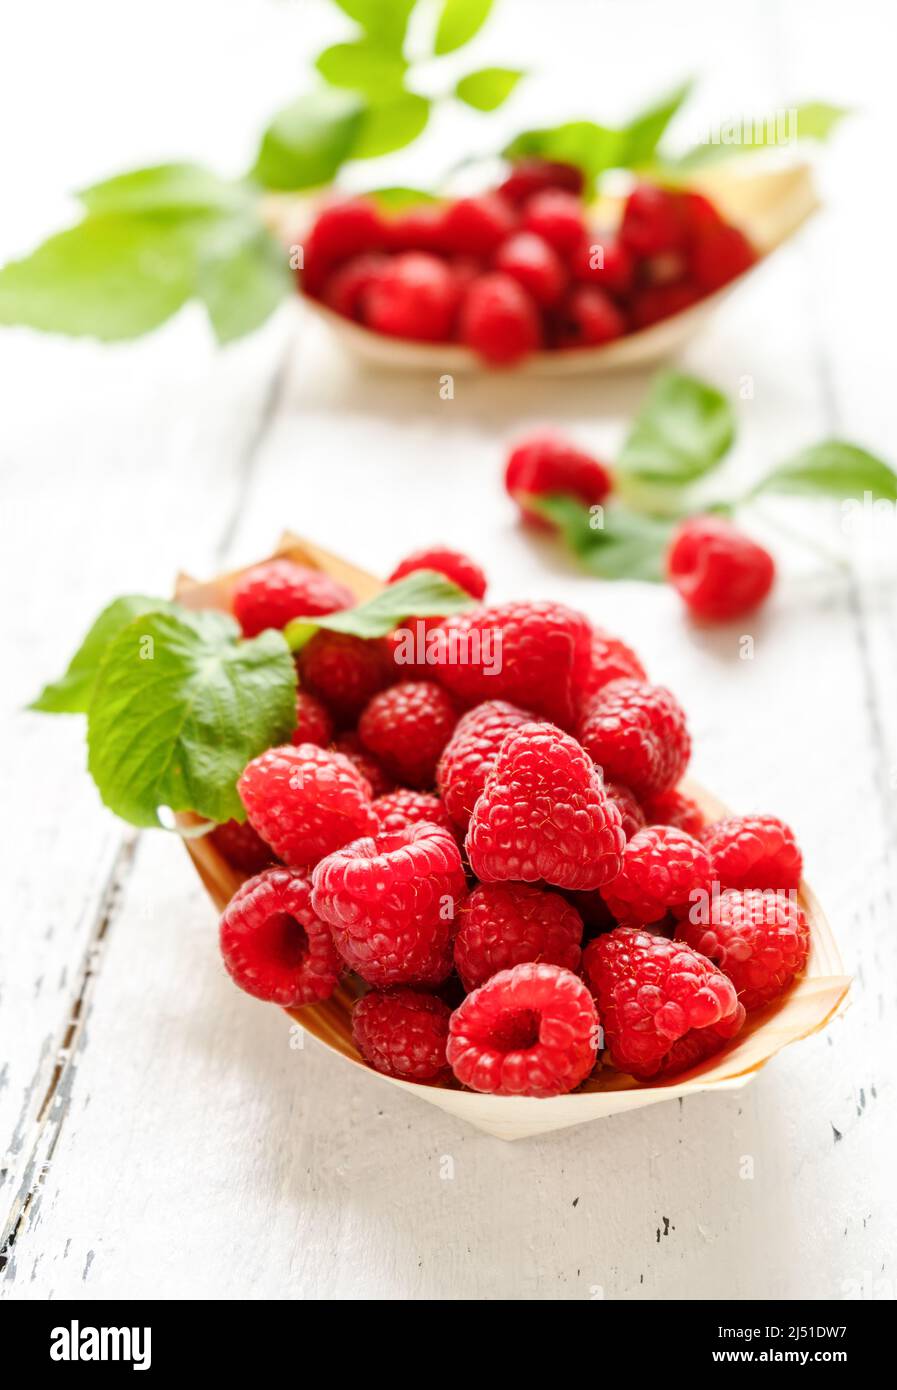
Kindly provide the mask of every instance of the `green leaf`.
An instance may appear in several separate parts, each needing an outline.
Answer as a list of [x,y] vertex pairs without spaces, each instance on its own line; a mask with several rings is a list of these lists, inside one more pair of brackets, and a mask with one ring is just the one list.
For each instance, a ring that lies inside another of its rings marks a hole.
[[28,707],[33,710],[50,713],[87,713],[100,663],[109,643],[116,634],[136,617],[149,612],[170,611],[171,605],[165,601],[141,595],[126,595],[115,600],[102,611],[91,627],[71,661],[64,675],[57,681],[49,683]]
[[404,40],[410,15],[415,7],[416,0],[334,0],[340,9],[364,28],[367,34],[382,46],[401,50]]
[[406,93],[396,99],[370,106],[364,112],[357,139],[351,150],[351,158],[361,159],[378,157],[403,147],[415,140],[426,127],[430,110],[430,102],[424,97],[411,93]]
[[713,469],[732,445],[735,433],[734,415],[729,401],[720,391],[694,378],[669,371],[656,376],[647,399],[635,419],[618,460],[618,472],[637,481],[656,482],[675,487],[685,486]]
[[314,64],[323,77],[332,85],[361,91],[379,100],[389,93],[401,91],[408,64],[399,53],[378,47],[368,39],[355,42],[333,45],[322,52]]
[[480,111],[489,112],[498,108],[511,94],[519,81],[524,75],[523,71],[497,67],[491,67],[476,71],[459,80],[455,88],[455,96],[468,105]]
[[271,235],[255,221],[232,219],[220,227],[215,236],[210,236],[204,245],[197,276],[197,293],[207,310],[218,342],[224,344],[251,332],[262,324],[293,289],[293,278],[289,269],[285,252]]
[[396,185],[370,190],[364,195],[373,200],[384,212],[396,214],[409,208],[423,204],[437,204],[442,200],[431,192],[412,187]]
[[285,191],[299,190],[327,183],[350,154],[362,128],[365,109],[358,95],[328,87],[323,87],[300,97],[277,115],[263,136],[251,176],[256,182],[269,189]]
[[223,180],[209,170],[195,164],[177,163],[156,166],[129,171],[81,190],[78,195],[88,212],[95,215],[114,213],[125,214],[171,212],[233,211],[248,206],[249,195],[244,185]]
[[318,628],[347,633],[364,638],[382,637],[409,617],[447,616],[475,606],[470,594],[435,571],[421,570],[389,585],[371,599],[355,607],[324,616],[305,619],[300,617],[287,625],[284,634],[291,649],[295,650],[306,642]]
[[580,168],[589,183],[608,168],[619,167],[625,148],[625,139],[622,132],[590,121],[569,121],[555,127],[529,130],[521,133],[502,150],[503,157],[510,160],[532,157],[570,164]]
[[862,498],[869,493],[873,500],[884,499],[897,502],[897,474],[883,461],[858,446],[836,439],[823,441],[800,452],[776,468],[756,485],[750,495],[773,492],[806,495],[826,495],[838,498]]
[[492,8],[493,0],[444,0],[434,41],[434,53],[439,56],[452,52],[463,46],[476,34],[486,21]]
[[730,159],[753,151],[786,145],[802,140],[825,141],[844,117],[850,114],[850,109],[820,102],[812,102],[796,107],[782,109],[765,117],[730,120],[722,123],[714,133],[716,138],[698,144],[670,163],[678,170],[687,171]]
[[618,502],[606,507],[586,508],[577,498],[559,493],[553,496],[529,497],[527,503],[557,526],[563,541],[586,570],[600,577],[611,580],[630,579],[659,583],[664,577],[664,558],[674,524],[643,516]]
[[634,116],[621,131],[622,146],[619,158],[623,167],[638,168],[649,164],[665,131],[693,90],[693,80],[689,79],[671,92]]
[[113,637],[102,660],[88,714],[88,766],[106,806],[139,827],[159,825],[159,807],[191,811],[218,822],[244,815],[235,784],[247,762],[266,748],[288,740],[295,723],[295,666],[282,635],[270,629],[251,641],[241,640],[237,626],[226,614],[190,612],[152,612],[136,618]]

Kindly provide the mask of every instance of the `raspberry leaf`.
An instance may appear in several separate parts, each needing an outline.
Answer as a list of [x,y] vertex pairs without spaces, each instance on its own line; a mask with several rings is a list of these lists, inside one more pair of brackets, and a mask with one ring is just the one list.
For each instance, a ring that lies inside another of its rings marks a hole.
[[361,131],[365,108],[359,96],[351,92],[330,87],[322,87],[300,97],[277,114],[263,136],[251,176],[262,187],[280,191],[294,191],[326,184],[352,152]]
[[384,102],[370,104],[364,112],[357,138],[351,149],[351,159],[375,158],[390,153],[411,143],[422,133],[428,122],[431,104],[427,98],[411,92],[405,92]]
[[526,505],[556,524],[563,541],[586,569],[598,576],[609,580],[630,579],[658,582],[664,578],[664,558],[673,527],[672,522],[640,514],[619,503],[606,507],[587,508],[577,499],[568,495],[559,495],[526,497]]
[[324,50],[315,61],[315,67],[330,85],[367,93],[375,98],[381,98],[385,92],[401,91],[408,64],[398,51],[380,47],[370,40],[336,44]]
[[452,52],[465,45],[482,27],[489,15],[493,4],[493,0],[444,0],[434,41],[434,54],[439,56]]
[[197,272],[197,295],[206,307],[217,341],[223,344],[245,335],[260,326],[291,291],[293,283],[285,254],[266,230],[250,219],[227,219],[204,240]]
[[654,381],[647,399],[635,419],[617,462],[617,470],[623,481],[658,483],[675,487],[686,486],[715,468],[732,445],[735,434],[735,419],[730,402],[722,393],[698,379],[670,371],[661,373]]
[[841,499],[853,497],[862,500],[867,492],[874,500],[885,499],[897,502],[897,474],[881,460],[858,446],[836,439],[823,441],[800,452],[773,470],[752,489],[751,496],[772,492],[793,494],[834,496]]
[[483,112],[491,112],[503,104],[511,94],[519,81],[524,75],[523,71],[499,67],[491,67],[482,69],[469,74],[459,80],[455,88],[456,97],[470,107]]
[[386,214],[397,214],[409,208],[423,204],[436,205],[442,200],[432,192],[409,186],[395,185],[369,190],[364,196],[371,198]]
[[95,621],[72,659],[66,672],[59,680],[48,684],[28,708],[45,713],[87,713],[102,658],[112,638],[135,618],[146,613],[172,611],[172,605],[163,600],[140,595],[126,595],[115,600],[106,607]]
[[369,37],[383,48],[402,49],[409,19],[417,0],[389,0],[389,4],[381,0],[334,0],[338,7],[365,30]]
[[189,163],[174,163],[131,170],[81,190],[77,196],[90,214],[140,214],[178,211],[185,212],[234,211],[249,206],[251,200],[247,188],[243,185],[222,179],[204,167]]
[[364,638],[375,638],[384,636],[409,617],[447,616],[475,606],[475,602],[467,592],[435,571],[421,569],[389,585],[371,599],[353,608],[338,611],[329,615],[307,619],[298,618],[286,626],[284,634],[291,649],[296,650],[303,646],[320,627]]

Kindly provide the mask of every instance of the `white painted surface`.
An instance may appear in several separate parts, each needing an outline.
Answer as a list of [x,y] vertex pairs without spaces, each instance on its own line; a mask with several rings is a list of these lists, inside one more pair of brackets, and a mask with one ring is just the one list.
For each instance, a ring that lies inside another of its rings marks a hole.
[[[847,550],[847,578],[776,539],[784,573],[774,601],[754,624],[756,660],[737,660],[737,631],[692,632],[667,591],[592,582],[519,532],[498,481],[505,440],[534,421],[552,419],[611,455],[645,380],[460,383],[454,403],[440,401],[433,380],[367,375],[340,358],[322,331],[287,312],[248,342],[218,354],[191,310],[150,339],[115,351],[9,332],[0,335],[4,683],[2,845],[6,905],[0,921],[0,1145],[8,1147],[0,1181],[5,1297],[514,1298],[893,1297],[895,1090],[895,819],[897,748],[894,534],[849,545],[832,516],[830,542]],[[496,598],[538,592],[570,600],[632,639],[656,675],[675,686],[693,716],[696,776],[734,806],[780,812],[797,825],[814,881],[857,982],[852,1009],[825,1034],[789,1050],[740,1095],[673,1103],[513,1147],[487,1138],[308,1047],[291,1052],[286,1019],[234,991],[216,961],[214,918],[178,842],[160,833],[133,840],[103,812],[84,773],[80,723],[21,713],[22,703],[62,665],[95,611],[115,592],[168,590],[179,566],[204,574],[265,552],[285,525],[382,573],[404,552],[433,538],[465,546],[488,566]],[[586,112],[611,118],[689,70],[707,73],[694,121],[820,96],[863,107],[820,166],[830,210],[748,288],[689,350],[684,362],[734,392],[751,376],[733,473],[750,477],[797,445],[838,431],[897,459],[893,403],[893,224],[878,171],[889,169],[895,107],[886,8],[863,0],[849,14],[806,1],[774,5],[565,3],[550,24],[539,4],[507,0],[474,61],[541,59],[545,73],[505,122]],[[131,5],[22,5],[6,21],[7,46],[20,56],[0,88],[1,175],[7,195],[0,256],[16,254],[68,214],[60,191],[134,162],[190,153],[230,170],[249,157],[249,133],[295,85],[302,55],[339,30],[324,6],[241,0]],[[439,129],[405,176],[425,178],[447,138]],[[492,126],[469,116],[462,129],[484,147]]]

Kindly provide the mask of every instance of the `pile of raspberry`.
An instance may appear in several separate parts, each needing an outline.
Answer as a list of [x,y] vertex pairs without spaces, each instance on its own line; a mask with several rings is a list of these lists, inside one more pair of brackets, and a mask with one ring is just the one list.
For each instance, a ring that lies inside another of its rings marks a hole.
[[726,222],[711,202],[698,192],[639,183],[628,196],[617,229],[591,227],[580,170],[567,165],[529,159],[516,164],[501,185],[481,195],[419,204],[393,215],[382,212],[374,200],[360,197],[330,202],[320,212],[303,244],[302,290],[337,313],[381,334],[408,340],[463,343],[491,365],[509,365],[540,349],[565,350],[601,345],[676,314],[735,279],[756,261],[756,253],[742,231]]
[[[640,1081],[664,1080],[695,1067],[731,1043],[751,1013],[773,1007],[807,965],[810,933],[798,896],[802,856],[790,827],[769,814],[731,817],[709,823],[681,783],[692,748],[683,709],[669,689],[651,683],[638,656],[625,643],[566,606],[546,600],[488,604],[485,575],[463,554],[436,548],[407,557],[390,578],[422,569],[440,571],[471,594],[471,608],[450,618],[414,618],[386,639],[366,640],[320,628],[298,654],[297,727],[292,741],[253,758],[237,782],[248,820],[215,829],[216,848],[247,877],[221,916],[220,946],[233,981],[253,996],[290,1008],[320,1003],[351,975],[354,1043],[369,1066],[394,1078],[498,1094],[548,1097],[575,1090],[599,1067],[613,1067]],[[349,606],[354,598],[344,585],[280,558],[242,575],[232,607],[246,634]]]

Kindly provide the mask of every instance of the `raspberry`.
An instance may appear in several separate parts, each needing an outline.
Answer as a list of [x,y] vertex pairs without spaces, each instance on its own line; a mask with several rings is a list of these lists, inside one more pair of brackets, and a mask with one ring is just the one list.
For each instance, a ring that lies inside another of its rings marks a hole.
[[626,323],[623,313],[606,292],[597,286],[580,284],[571,290],[560,307],[556,332],[556,346],[562,349],[589,346],[598,346],[622,336],[626,331]]
[[511,171],[497,191],[514,206],[521,206],[536,194],[555,188],[582,195],[584,181],[582,171],[576,166],[534,158],[517,160],[512,164]]
[[438,985],[451,971],[451,926],[456,908],[467,888],[458,847],[449,831],[425,822],[398,832],[358,840],[318,863],[313,876],[313,905],[316,912],[330,924],[337,950],[347,965],[375,988],[397,984]]
[[709,961],[683,943],[634,929],[618,928],[593,940],[584,951],[583,974],[597,1002],[612,1065],[640,1080],[670,1076],[694,1065],[722,1047],[741,1027],[746,1013],[730,980]]
[[687,520],[681,524],[674,535],[667,557],[667,576],[695,616],[713,621],[729,620],[752,610],[765,599],[774,582],[775,564],[769,552],[741,532],[729,522],[719,517],[699,516]]
[[372,802],[372,808],[378,819],[379,833],[383,834],[405,829],[412,825],[426,822],[437,825],[455,834],[455,829],[439,797],[429,793],[419,792],[406,788],[400,788],[395,791],[377,798]]
[[561,895],[525,884],[485,884],[475,888],[458,912],[459,925],[454,942],[454,961],[465,989],[470,992],[500,971],[527,962],[543,961],[577,973],[580,965],[583,924],[579,914]]
[[310,744],[270,749],[251,761],[238,779],[237,788],[254,828],[284,862],[294,868],[306,868],[356,837],[374,832],[377,822],[370,804],[370,786],[347,758]]
[[444,750],[437,768],[437,783],[448,814],[455,825],[466,830],[475,803],[485,786],[488,775],[494,765],[500,748],[508,733],[533,720],[531,714],[503,701],[490,701],[479,705],[462,716]]
[[209,835],[210,841],[228,862],[233,867],[248,875],[257,874],[274,862],[275,858],[273,851],[261,838],[249,823],[230,820],[217,826]]
[[375,253],[368,253],[353,258],[338,269],[325,281],[321,297],[324,303],[335,312],[351,319],[361,320],[365,297],[372,286],[383,272],[388,262],[385,256]]
[[486,592],[487,580],[483,571],[476,563],[463,553],[440,546],[433,546],[413,553],[401,561],[392,572],[388,582],[392,583],[412,573],[423,570],[432,570],[443,575],[476,599],[482,599]]
[[691,835],[698,837],[705,824],[704,814],[697,802],[690,796],[674,788],[651,798],[642,803],[645,820],[648,825],[666,825],[673,826]]
[[757,255],[749,241],[741,231],[733,226],[722,225],[699,236],[689,252],[689,267],[691,276],[700,291],[705,294],[711,293],[732,281],[756,263]]
[[388,771],[400,781],[416,787],[425,788],[434,785],[437,762],[457,722],[457,711],[451,698],[441,686],[425,681],[403,681],[375,695],[363,711],[358,724],[358,733],[364,747],[378,757]]
[[447,248],[455,254],[483,258],[490,256],[513,229],[516,219],[512,207],[497,194],[486,194],[476,197],[460,198],[446,209],[444,221],[444,237]]
[[447,639],[445,663],[439,667],[441,682],[464,701],[476,702],[493,698],[521,704],[564,726],[572,721],[575,689],[580,682],[588,662],[590,629],[585,617],[564,605],[546,601],[520,601],[486,608],[454,618],[446,627]]
[[643,681],[648,678],[639,658],[628,645],[602,628],[596,627],[592,629],[590,664],[577,693],[579,708],[584,709],[605,686],[619,679],[635,679]]
[[644,813],[640,804],[630,789],[621,783],[605,782],[605,789],[609,798],[615,802],[620,812],[623,830],[627,842],[640,830],[644,828],[646,821]]
[[447,250],[445,227],[446,207],[441,203],[425,203],[410,208],[386,222],[390,247],[396,251],[423,251],[439,254]]
[[279,558],[257,565],[240,576],[233,591],[232,608],[245,637],[254,637],[267,628],[282,628],[295,617],[323,615],[355,605],[355,597],[349,589],[325,574],[302,566],[287,558]]
[[634,679],[613,681],[603,688],[584,712],[579,729],[580,742],[609,779],[625,782],[640,799],[668,790],[681,778],[687,766],[691,744],[684,713],[673,695],[667,689]]
[[464,1000],[450,1018],[447,1057],[458,1080],[473,1090],[495,1094],[546,1097],[567,1093],[584,1081],[594,1067],[599,1031],[598,1017],[588,989],[573,973],[555,965],[530,962],[499,972]]
[[602,502],[612,488],[612,478],[605,465],[561,436],[550,431],[539,431],[521,440],[513,449],[508,460],[505,476],[506,491],[517,502],[526,521],[542,529],[553,530],[555,524],[526,505],[527,497],[561,493],[574,496],[588,506]]
[[630,309],[633,329],[643,329],[692,307],[701,297],[697,287],[686,281],[650,286],[638,292],[633,299]]
[[640,258],[681,249],[686,234],[682,212],[676,195],[652,184],[640,184],[630,193],[624,208],[620,232],[622,242],[631,253]]
[[293,744],[311,743],[325,748],[333,736],[333,722],[325,706],[313,695],[299,688],[297,692],[297,724],[291,738]]
[[631,290],[634,278],[635,268],[632,256],[619,238],[605,234],[597,234],[587,234],[572,253],[571,267],[574,278],[587,284],[591,284],[614,295],[625,295]]
[[459,339],[486,361],[498,365],[509,365],[541,346],[542,336],[541,322],[535,302],[516,280],[505,274],[493,272],[478,276],[469,286],[462,302],[459,324]]
[[707,826],[701,837],[711,859],[714,876],[724,888],[795,889],[799,886],[802,873],[802,856],[792,829],[780,819],[766,814],[724,818]]
[[327,925],[317,917],[311,906],[311,885],[306,877],[288,868],[272,867],[245,882],[232,898],[221,917],[219,935],[221,953],[228,972],[239,987],[252,996],[290,1008],[320,1002],[333,994],[342,968]]
[[546,307],[555,304],[561,296],[567,283],[567,275],[557,252],[542,238],[531,232],[523,231],[514,234],[498,248],[493,261],[494,268],[518,281],[537,303]]
[[567,257],[580,245],[586,234],[586,227],[582,200],[573,193],[559,189],[548,189],[531,197],[525,205],[522,225],[524,230],[535,234],[540,237],[558,252]]
[[711,860],[704,846],[690,835],[671,826],[655,826],[640,830],[626,843],[619,875],[603,890],[605,901],[615,917],[631,924],[647,924],[659,921],[669,913],[679,914],[699,900],[698,894],[708,896],[711,889]]
[[379,251],[385,247],[387,238],[386,227],[375,205],[362,198],[350,198],[328,204],[320,212],[312,228],[306,248],[306,260],[309,254],[324,262],[332,264],[364,252]]
[[714,900],[709,924],[687,920],[680,925],[679,933],[691,947],[716,963],[732,982],[745,1009],[749,1012],[761,1008],[783,993],[806,964],[810,945],[810,929],[804,912],[790,896],[772,891],[728,889]]
[[365,750],[355,732],[346,732],[337,737],[331,746],[331,751],[342,753],[354,765],[361,775],[370,784],[373,798],[378,798],[393,791],[395,787],[395,781],[386,772],[379,760]]
[[625,841],[619,809],[607,796],[601,776],[573,738],[550,725],[530,723],[507,736],[472,813],[465,844],[473,873],[484,882],[512,880],[545,883],[570,890],[585,890],[604,886],[619,873]]
[[395,256],[372,282],[364,298],[364,321],[374,331],[392,336],[423,341],[444,341],[450,337],[459,298],[458,288],[450,269],[443,260],[423,252],[407,252]]
[[450,1070],[446,1060],[446,1045],[451,1011],[445,1003],[432,995],[407,988],[398,988],[387,993],[373,991],[356,1002],[352,1014],[353,1041],[365,1060],[376,1070],[387,1075],[417,1082],[430,1082],[447,1076]]
[[325,702],[340,723],[352,724],[372,696],[389,683],[393,675],[390,651],[386,643],[379,640],[367,640],[348,634],[321,629],[300,649],[298,667],[302,684]]
[[395,677],[400,680],[429,681],[437,676],[437,667],[443,660],[444,627],[445,619],[437,616],[408,618],[403,625],[387,635],[386,642],[389,649]]

